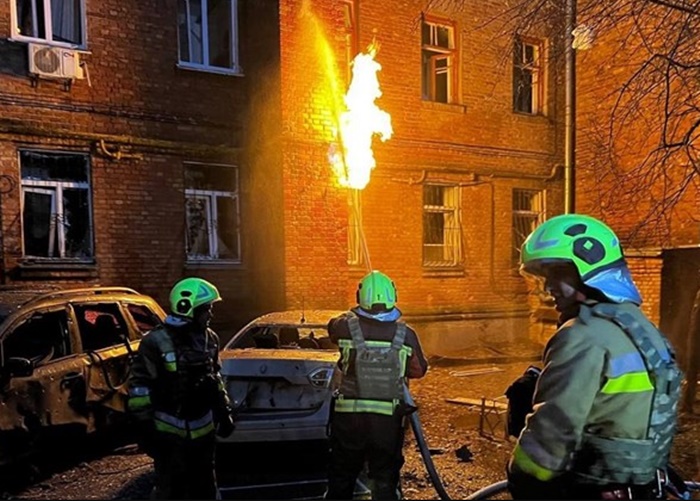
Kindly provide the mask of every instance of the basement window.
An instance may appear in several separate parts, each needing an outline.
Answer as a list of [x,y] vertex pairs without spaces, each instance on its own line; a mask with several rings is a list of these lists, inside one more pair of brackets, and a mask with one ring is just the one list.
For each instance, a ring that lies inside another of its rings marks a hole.
[[238,37],[238,0],[178,0],[178,26],[179,66],[207,71],[237,74],[241,72],[239,64]]
[[442,185],[426,184],[423,188],[423,265],[427,267],[445,267],[456,266],[461,263],[461,252],[462,248],[460,212],[461,201],[459,185]]
[[188,261],[208,261],[240,263],[240,225],[238,179],[237,167],[229,165],[185,164],[186,253]]
[[545,221],[545,191],[541,190],[533,190],[514,188],[512,195],[512,238],[513,242],[512,259],[514,266],[519,266],[522,245],[529,234]]
[[424,19],[422,23],[422,98],[426,100],[447,103],[451,103],[455,101],[456,62],[455,29],[453,24],[448,22],[434,22]]
[[91,197],[89,174],[89,161],[87,155],[77,154],[30,151],[19,151],[22,182],[22,220],[23,236],[22,241],[24,257],[57,259],[76,261],[93,261],[93,235]]
[[85,42],[84,35],[86,26],[85,11],[85,0],[12,0],[10,4],[13,27],[13,38],[25,40],[31,40],[56,45],[72,47],[83,47]]
[[516,38],[514,49],[513,78],[513,109],[517,112],[529,114],[539,114],[543,112],[544,93],[542,63],[542,45],[540,41],[527,40]]

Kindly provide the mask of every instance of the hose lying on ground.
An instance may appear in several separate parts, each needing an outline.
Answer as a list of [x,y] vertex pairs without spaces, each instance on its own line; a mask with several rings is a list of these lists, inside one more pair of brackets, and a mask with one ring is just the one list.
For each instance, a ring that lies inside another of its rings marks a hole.
[[[436,470],[428,447],[424,437],[417,411],[410,413],[409,418],[413,432],[419,447],[420,453],[434,487],[441,500],[446,501],[453,499],[449,497]],[[415,409],[417,408],[406,384],[404,384],[404,399],[406,404],[410,407]]]

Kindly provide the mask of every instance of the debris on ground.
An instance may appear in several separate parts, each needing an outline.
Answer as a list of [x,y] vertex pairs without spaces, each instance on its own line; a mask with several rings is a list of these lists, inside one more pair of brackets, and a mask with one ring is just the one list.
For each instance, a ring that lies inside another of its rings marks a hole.
[[460,461],[465,462],[471,462],[473,458],[473,454],[465,444],[455,451],[456,458],[457,457]]

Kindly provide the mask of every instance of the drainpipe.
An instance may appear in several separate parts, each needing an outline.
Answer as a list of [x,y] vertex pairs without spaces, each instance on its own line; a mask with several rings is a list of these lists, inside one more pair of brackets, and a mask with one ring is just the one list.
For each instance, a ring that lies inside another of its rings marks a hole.
[[575,213],[575,159],[576,137],[576,83],[575,60],[575,51],[573,47],[573,32],[576,22],[576,0],[566,0],[565,41],[565,188],[565,213]]

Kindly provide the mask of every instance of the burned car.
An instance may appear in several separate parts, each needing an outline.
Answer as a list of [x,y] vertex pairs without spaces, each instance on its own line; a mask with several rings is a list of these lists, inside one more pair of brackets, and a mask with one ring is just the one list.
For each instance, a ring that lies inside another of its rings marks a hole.
[[131,355],[136,351],[142,335],[157,326],[166,316],[154,298],[123,287],[95,287],[91,288],[49,291],[26,299],[28,293],[1,291],[0,301],[0,465],[32,451],[37,440],[53,431],[77,428],[88,433],[107,428],[125,419],[126,387]]
[[221,351],[222,367],[221,372],[226,382],[228,392],[238,409],[237,425],[233,434],[221,442],[282,442],[300,440],[325,440],[336,366],[339,355],[338,347],[330,341],[327,330],[328,320],[343,312],[332,310],[298,311],[271,312],[254,319],[234,335]]

